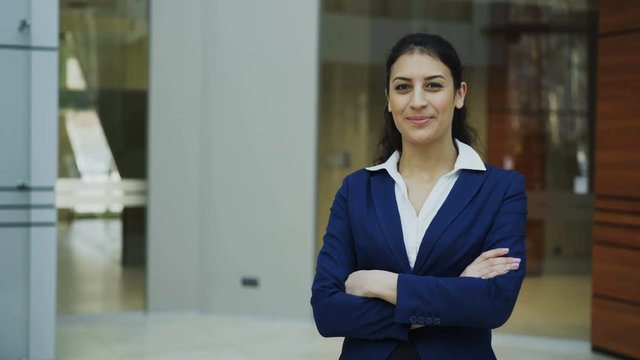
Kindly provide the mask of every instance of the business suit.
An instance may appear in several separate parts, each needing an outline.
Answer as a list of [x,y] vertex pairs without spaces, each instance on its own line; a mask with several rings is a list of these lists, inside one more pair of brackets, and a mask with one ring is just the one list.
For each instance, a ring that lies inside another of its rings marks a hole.
[[[319,253],[311,300],[316,324],[321,335],[329,337],[345,337],[341,359],[386,359],[400,342],[413,342],[423,359],[495,359],[491,344],[491,329],[501,326],[510,316],[524,277],[526,261],[524,243],[527,210],[523,177],[517,173],[487,166],[487,171],[462,170],[456,183],[427,230],[420,246],[414,267],[410,267],[404,246],[401,225],[394,193],[394,182],[386,170],[374,171],[360,170],[346,177],[334,200],[323,246]],[[397,302],[395,306],[380,299],[359,297],[345,293],[345,280],[354,271],[372,269],[385,270],[399,274],[397,284]],[[509,256],[523,259],[519,269],[488,280],[459,276],[470,263],[487,249],[510,248]],[[425,325],[417,330],[409,330],[412,324]]]

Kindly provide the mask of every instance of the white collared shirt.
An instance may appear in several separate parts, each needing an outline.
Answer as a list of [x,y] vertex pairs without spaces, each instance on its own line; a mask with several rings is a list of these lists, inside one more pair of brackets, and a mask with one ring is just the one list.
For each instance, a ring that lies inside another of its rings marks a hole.
[[458,150],[458,155],[453,170],[440,177],[425,201],[419,213],[416,213],[409,199],[406,185],[402,176],[398,171],[398,162],[400,158],[400,151],[395,151],[385,163],[365,168],[370,171],[386,170],[395,182],[395,195],[402,226],[404,243],[411,268],[413,269],[420,246],[427,229],[437,213],[445,201],[458,178],[462,169],[486,171],[486,167],[477,152],[470,146],[455,139]]

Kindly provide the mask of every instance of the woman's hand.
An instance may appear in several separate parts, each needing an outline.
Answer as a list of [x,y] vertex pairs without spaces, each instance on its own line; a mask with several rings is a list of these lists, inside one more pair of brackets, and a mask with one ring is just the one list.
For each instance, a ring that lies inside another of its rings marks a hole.
[[349,275],[345,283],[345,290],[347,294],[364,297],[379,298],[395,305],[397,298],[397,282],[398,274],[386,271],[378,270],[360,270],[354,272]]
[[364,297],[372,297],[369,289],[373,286],[372,285],[373,277],[370,270],[361,270],[353,272],[349,275],[345,283],[345,290],[347,294]]
[[504,256],[510,251],[506,248],[499,248],[484,252],[469,265],[466,268],[460,276],[463,277],[474,277],[484,279],[490,279],[500,275],[504,275],[510,271],[518,270],[521,259],[509,257]]

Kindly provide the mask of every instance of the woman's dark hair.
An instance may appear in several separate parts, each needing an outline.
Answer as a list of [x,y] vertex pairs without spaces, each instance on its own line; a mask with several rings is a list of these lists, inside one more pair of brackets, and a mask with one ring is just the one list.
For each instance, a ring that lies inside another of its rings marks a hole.
[[[385,88],[389,94],[389,84],[391,68],[401,55],[416,53],[428,55],[437,59],[447,66],[452,75],[455,89],[457,90],[461,87],[462,77],[462,67],[457,52],[450,43],[439,35],[422,33],[414,33],[402,37],[391,49],[386,62],[386,77]],[[388,110],[385,103],[384,114],[384,130],[378,146],[378,153],[375,160],[377,164],[385,162],[394,151],[402,151],[402,144],[401,135],[395,125],[392,114]],[[452,128],[452,137],[472,146],[475,141],[477,134],[476,130],[467,123],[466,114],[466,109],[463,105],[461,109],[454,108]]]

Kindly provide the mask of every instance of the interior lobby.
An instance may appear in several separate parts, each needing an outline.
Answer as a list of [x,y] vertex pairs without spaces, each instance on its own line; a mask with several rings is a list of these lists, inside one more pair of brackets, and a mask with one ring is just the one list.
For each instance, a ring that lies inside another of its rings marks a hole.
[[[0,360],[338,359],[343,338],[321,338],[313,321],[310,299],[315,266],[335,194],[345,176],[372,163],[382,129],[386,52],[399,37],[412,32],[437,33],[450,40],[459,52],[469,90],[466,100],[470,122],[479,133],[475,149],[487,164],[517,171],[525,176],[528,205],[526,248],[527,273],[513,313],[505,325],[493,331],[492,345],[498,359],[640,359],[640,270],[640,144],[640,103],[631,98],[640,88],[640,49],[640,2],[619,0],[188,0],[46,0],[52,10],[9,3],[0,5],[0,24],[17,24],[0,28],[0,76],[15,85],[1,88],[0,107],[23,106],[0,130],[1,149],[0,164],[7,169],[0,177],[0,270]],[[50,123],[47,131],[39,130],[36,108]],[[42,44],[35,33],[44,30],[57,34]],[[2,35],[13,30],[30,39]],[[50,183],[37,182],[43,170]]]

